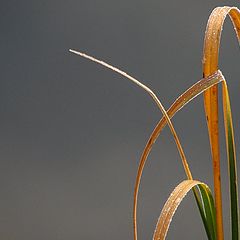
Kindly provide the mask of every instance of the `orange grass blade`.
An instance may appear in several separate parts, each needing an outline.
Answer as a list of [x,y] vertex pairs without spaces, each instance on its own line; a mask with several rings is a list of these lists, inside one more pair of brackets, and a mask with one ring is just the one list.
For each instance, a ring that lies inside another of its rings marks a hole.
[[[207,78],[202,79],[196,83],[182,94],[180,97],[178,97],[168,110],[167,113],[170,118],[171,118],[182,108],[189,102],[202,93],[207,89],[219,83],[224,80],[222,73],[218,70],[217,72]],[[147,160],[147,158],[151,150],[153,145],[159,136],[163,128],[166,126],[167,122],[164,116],[159,122],[152,133],[146,145],[141,157],[136,178],[135,185],[134,196],[134,200],[133,217],[135,237],[134,239],[136,240],[137,232],[137,211],[138,195],[140,184],[141,179],[144,167]]]
[[214,210],[215,209],[211,209],[212,205],[213,201],[212,203],[213,198],[212,197],[211,192],[207,185],[201,182],[194,180],[185,180],[178,185],[171,194],[165,204],[162,210],[156,226],[153,238],[153,240],[163,240],[165,239],[171,222],[175,212],[183,199],[190,190],[196,186],[198,186],[205,190],[207,200],[205,203],[209,205],[210,211],[213,218],[215,217]]
[[[217,236],[218,240],[223,240],[224,238],[223,230],[222,211],[221,189],[220,166],[219,140],[218,125],[218,86],[214,86],[205,92],[204,97],[205,110],[208,126],[210,142],[212,154],[213,163],[214,181],[214,189],[216,209],[217,232]],[[207,77],[213,73],[218,69],[218,59],[220,42],[222,27],[225,19],[228,14],[231,19],[235,29],[239,41],[240,39],[240,12],[238,8],[234,7],[219,7],[215,8],[209,18],[206,30],[205,36],[203,56],[203,76]]]

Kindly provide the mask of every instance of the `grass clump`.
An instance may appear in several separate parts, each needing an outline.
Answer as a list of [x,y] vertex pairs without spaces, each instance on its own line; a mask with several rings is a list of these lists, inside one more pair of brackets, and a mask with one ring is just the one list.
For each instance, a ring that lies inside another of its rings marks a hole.
[[[215,8],[209,18],[205,34],[203,57],[203,78],[185,91],[184,93],[177,98],[168,110],[164,108],[156,94],[149,88],[138,80],[121,70],[111,65],[86,54],[73,50],[69,51],[106,67],[120,74],[139,86],[149,94],[155,102],[162,113],[164,115],[153,131],[143,151],[140,161],[137,173],[134,192],[133,214],[134,240],[137,240],[137,212],[138,194],[141,178],[146,161],[154,143],[159,136],[163,128],[168,125],[171,131],[180,155],[187,179],[182,181],[173,191],[166,202],[159,217],[153,237],[154,240],[160,240],[165,239],[170,223],[177,208],[187,193],[192,190],[209,240],[224,240],[222,210],[221,181],[219,143],[219,129],[218,122],[219,118],[218,109],[218,85],[222,84],[222,95],[224,119],[225,136],[227,151],[229,170],[229,179],[231,223],[231,240],[239,240],[239,228],[237,180],[236,155],[235,151],[234,134],[229,94],[226,81],[218,66],[218,61],[221,33],[225,18],[229,15],[234,27],[239,42],[240,39],[240,12],[238,8],[225,6]],[[206,184],[194,179],[190,170],[185,154],[173,125],[171,119],[179,110],[200,94],[204,94],[204,103],[209,135],[212,156],[214,187],[213,195]]]

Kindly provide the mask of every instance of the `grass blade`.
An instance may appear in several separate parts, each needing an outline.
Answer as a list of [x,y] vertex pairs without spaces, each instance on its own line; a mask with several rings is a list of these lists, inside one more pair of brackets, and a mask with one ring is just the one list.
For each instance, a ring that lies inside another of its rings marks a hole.
[[[188,179],[192,179],[191,171],[190,171],[184,152],[178,137],[169,117],[165,109],[156,95],[152,90],[135,78],[131,76],[125,72],[101,60],[99,60],[91,56],[81,52],[74,50],[70,49],[69,51],[80,56],[90,60],[103,66],[110,69],[115,72],[125,77],[143,89],[150,95],[161,111],[166,120],[167,124],[168,124],[177,146],[180,155],[182,160],[182,163]],[[137,240],[137,229],[135,223],[134,226],[134,239]],[[198,198],[197,194],[195,198]]]
[[[155,240],[164,240],[166,237],[170,224],[175,213],[177,209],[181,202],[189,191],[196,186],[199,186],[202,192],[204,192],[204,200],[205,208],[206,208],[209,215],[212,219],[213,224],[214,222],[215,216],[214,209],[213,198],[210,190],[207,185],[201,182],[194,180],[185,180],[178,185],[171,194],[164,206],[161,213],[156,226],[153,238]],[[214,232],[211,233],[214,234]]]
[[[154,92],[135,78],[115,67],[107,63],[86,54],[73,50],[69,51],[106,67],[124,76],[145,90],[153,99],[162,113],[163,117],[153,132],[145,148],[141,158],[136,179],[134,195],[134,208],[133,212],[134,230],[134,239],[137,240],[137,203],[140,181],[145,163],[150,152],[153,144],[159,135],[164,126],[168,124],[173,136],[181,158],[183,166],[189,182],[181,183],[174,191],[175,200],[173,199],[174,204],[168,206],[171,211],[167,213],[163,213],[166,222],[160,224],[155,233],[162,232],[163,228],[166,233],[160,234],[157,238],[165,239],[167,229],[169,225],[172,217],[180,201],[190,189],[193,189],[194,194],[209,240],[223,240],[224,237],[223,230],[221,189],[220,158],[219,149],[218,117],[218,88],[217,84],[222,81],[223,83],[223,101],[224,121],[229,169],[230,194],[231,200],[231,213],[232,235],[232,240],[239,240],[238,200],[236,163],[234,137],[233,130],[230,103],[226,82],[220,71],[218,71],[218,56],[222,26],[227,15],[229,15],[233,23],[239,41],[240,39],[240,10],[234,7],[221,7],[214,9],[209,19],[205,35],[203,61],[203,74],[204,78],[195,84],[176,100],[167,112]],[[213,162],[214,182],[214,191],[216,208],[215,210],[213,198],[210,191],[205,184],[193,180],[184,152],[178,137],[170,119],[179,110],[190,101],[204,91],[204,104],[207,121]],[[194,188],[197,184],[199,192]]]
[[216,230],[217,229],[216,224],[216,214],[214,200],[211,193],[209,189],[204,187],[201,185],[199,185],[199,190],[201,193],[202,200],[203,204],[204,207],[203,207],[207,224],[207,234],[209,239],[217,239]]
[[223,100],[223,106],[224,118],[225,132],[228,156],[229,173],[230,181],[230,189],[231,209],[232,235],[232,239],[238,239],[239,237],[239,225],[238,227],[239,218],[238,213],[239,215],[238,202],[238,193],[236,163],[236,156],[235,149],[234,134],[232,122],[232,116],[231,111],[230,102],[227,85],[225,81],[224,80],[222,84]]
[[162,104],[156,95],[152,90],[135,78],[131,76],[125,72],[103,61],[97,59],[89,55],[70,49],[69,51],[80,56],[90,60],[103,66],[112,70],[112,71],[116,72],[125,77],[146,91],[152,98],[164,116],[170,129],[176,143],[179,153],[181,157],[184,168],[187,175],[189,179],[192,179],[192,176],[182,147],[176,132],[166,111]]
[[[189,102],[202,93],[207,89],[219,83],[224,80],[224,79],[220,71],[217,71],[216,73],[208,77],[209,78],[202,79],[196,83],[191,87],[187,90],[178,98],[175,101],[168,110],[167,113],[171,119],[181,108],[182,108]],[[141,157],[139,165],[135,183],[134,198],[133,218],[134,224],[134,228],[137,232],[137,211],[138,195],[140,184],[141,179],[144,167],[148,156],[151,150],[153,145],[159,136],[162,130],[167,124],[165,117],[163,117],[159,122],[152,133],[146,145]],[[201,207],[199,198],[195,190],[194,194],[198,204],[198,207],[200,211],[207,234],[210,238],[210,230],[208,230],[208,224],[206,221],[203,209]]]
[[[221,188],[220,160],[219,145],[218,122],[218,86],[214,86],[205,92],[204,96],[204,100],[205,110],[208,126],[209,135],[212,154],[213,163],[214,181],[214,191],[216,207],[217,223],[217,236],[218,240],[223,240],[224,238],[223,230],[222,211]],[[215,72],[218,68],[218,59],[220,42],[222,27],[225,19],[227,15],[229,15],[233,23],[239,41],[240,38],[240,13],[238,8],[232,7],[219,7],[215,8],[209,18],[205,35],[204,47],[203,56],[203,76],[206,77],[210,75]],[[239,223],[233,223],[233,222],[237,220],[232,217],[232,224],[235,225]],[[234,240],[239,239],[232,236]]]

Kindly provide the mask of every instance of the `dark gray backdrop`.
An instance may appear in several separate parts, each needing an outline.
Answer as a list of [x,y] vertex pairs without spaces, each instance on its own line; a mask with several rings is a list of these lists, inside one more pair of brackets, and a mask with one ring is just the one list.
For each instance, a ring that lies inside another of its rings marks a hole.
[[[140,79],[157,93],[165,106],[169,107],[173,100],[188,87],[201,78],[201,63],[204,32],[209,14],[214,7],[220,5],[239,5],[239,1],[195,0],[172,1],[150,0],[73,0],[65,1],[61,0],[23,1],[2,0],[0,11],[0,153],[1,160],[0,175],[0,238],[8,240],[35,240],[50,239],[54,240],[97,239],[132,239],[132,206],[134,181],[140,155],[149,135],[161,116],[160,112],[146,93],[122,77],[100,66],[69,53],[68,48],[79,49],[111,63]],[[167,127],[154,147],[145,170],[140,191],[139,214],[139,239],[151,239],[157,219],[164,202],[174,187],[185,177],[175,145]],[[212,187],[212,171],[206,124],[204,116],[202,95],[176,115],[173,121],[179,134],[195,178],[204,181]],[[231,96],[237,143],[239,143],[239,121],[240,117],[239,104],[239,47],[231,24],[228,19],[224,27],[221,49],[221,68],[228,81]],[[169,232],[168,239],[206,239],[198,211],[190,193],[177,212]],[[224,142],[222,140],[222,152],[223,188],[226,239],[229,239],[228,189],[226,174],[227,168]]]

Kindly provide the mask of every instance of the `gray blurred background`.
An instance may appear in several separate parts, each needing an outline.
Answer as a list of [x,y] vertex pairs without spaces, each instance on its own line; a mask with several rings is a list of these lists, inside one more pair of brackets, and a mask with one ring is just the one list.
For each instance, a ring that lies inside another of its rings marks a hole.
[[[144,146],[151,132],[162,115],[150,97],[142,90],[127,80],[113,72],[68,52],[69,48],[81,50],[115,65],[139,79],[154,90],[167,109],[175,98],[202,77],[201,64],[204,32],[208,17],[213,8],[220,5],[239,5],[239,1],[195,0],[172,1],[150,0],[71,0],[67,1],[59,0],[25,1],[1,0],[0,17],[0,153],[1,160],[0,175],[0,238],[7,240],[37,240],[48,239],[57,240],[132,239],[132,208],[134,183],[139,159]],[[158,216],[165,201],[172,190],[185,177],[179,156],[169,129],[167,127],[156,143],[150,156],[143,175],[139,198],[139,239],[151,239]],[[187,155],[194,177],[205,182],[212,187],[212,170],[207,129],[204,115],[202,95],[177,114],[173,121]],[[237,144],[239,145],[239,122],[240,118],[239,103],[239,46],[229,19],[226,20],[223,33],[220,57],[221,68],[228,82],[231,97]],[[175,216],[168,235],[168,239],[207,239],[192,194],[188,194]],[[221,141],[225,234],[229,239],[229,205],[226,158],[224,141]],[[224,136],[223,128],[220,135]]]

